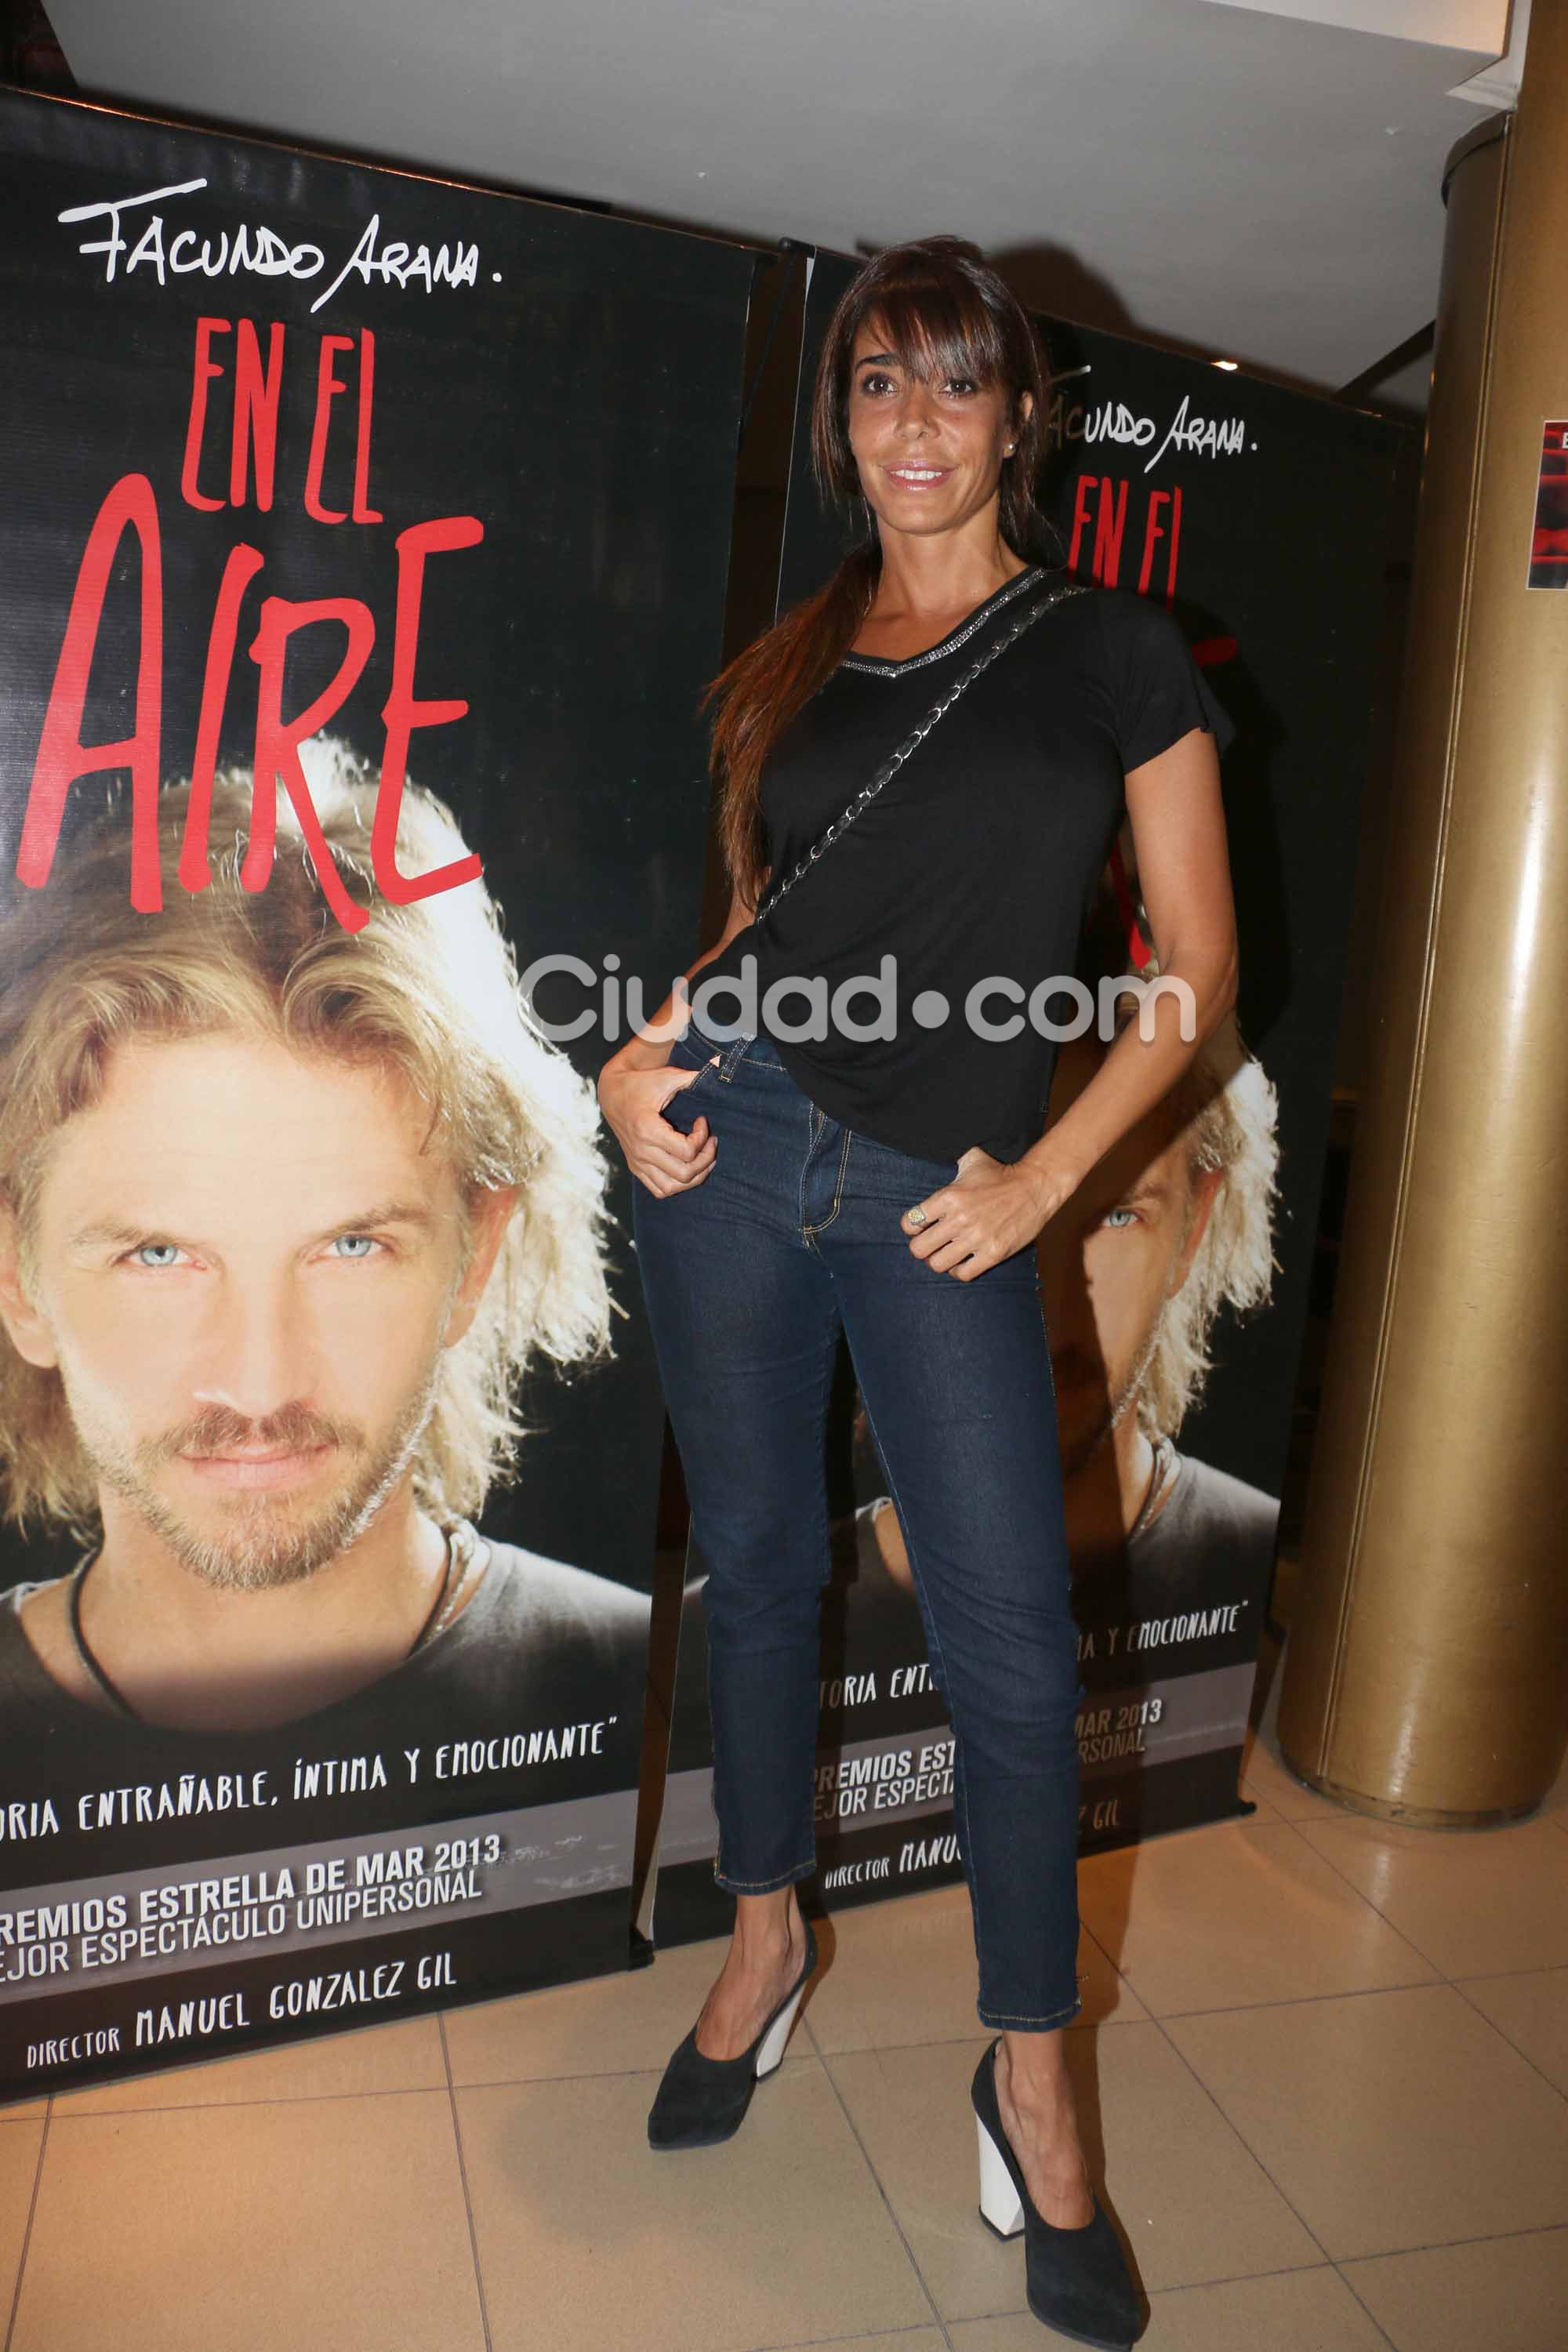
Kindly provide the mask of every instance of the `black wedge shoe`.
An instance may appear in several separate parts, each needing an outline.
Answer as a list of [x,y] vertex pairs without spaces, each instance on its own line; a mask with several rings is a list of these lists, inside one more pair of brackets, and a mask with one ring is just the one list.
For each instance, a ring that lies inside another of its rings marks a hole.
[[1142,2309],[1118,2239],[1098,2199],[1090,2222],[1079,2229],[1058,2228],[1047,2222],[1035,2208],[1002,2125],[994,2083],[995,2042],[980,2060],[971,2093],[978,2127],[981,2218],[1004,2240],[1025,2233],[1027,2301],[1035,2316],[1061,2336],[1101,2352],[1127,2352],[1140,2334]]
[[731,2061],[715,2061],[698,2051],[695,2025],[670,2059],[648,2116],[647,2132],[650,2147],[661,2150],[684,2149],[721,2144],[734,2136],[745,2116],[756,2084],[778,2067],[818,1955],[815,1937],[809,1924],[805,1923],[805,1961],[795,1983],[766,2021],[751,2047]]

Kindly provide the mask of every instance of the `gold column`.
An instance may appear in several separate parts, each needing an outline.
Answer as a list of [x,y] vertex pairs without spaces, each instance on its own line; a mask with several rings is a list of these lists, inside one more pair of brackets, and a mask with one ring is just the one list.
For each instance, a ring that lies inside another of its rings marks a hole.
[[1361,1105],[1279,1726],[1285,1758],[1302,1778],[1361,1811],[1431,1826],[1500,1821],[1531,1809],[1552,1785],[1568,1740],[1568,595],[1526,586],[1543,421],[1568,417],[1568,0],[1537,0],[1517,114],[1480,124],[1449,156],[1447,218],[1392,822],[1375,963],[1367,1081]]

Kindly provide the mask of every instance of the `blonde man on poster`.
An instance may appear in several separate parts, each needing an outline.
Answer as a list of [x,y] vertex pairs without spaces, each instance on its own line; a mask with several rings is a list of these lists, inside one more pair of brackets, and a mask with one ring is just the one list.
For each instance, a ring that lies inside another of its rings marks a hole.
[[[370,918],[353,936],[332,920],[285,800],[266,887],[241,887],[251,781],[220,777],[213,797],[211,881],[150,917],[130,908],[125,805],[63,844],[47,889],[14,893],[0,922],[0,1492],[22,1573],[27,1528],[72,1533],[82,1555],[72,1573],[0,1594],[0,1706],[8,1729],[137,1740],[250,1737],[308,1718],[316,1748],[363,1747],[402,1709],[450,1727],[599,1716],[644,1649],[648,1604],[608,1580],[482,1537],[474,1523],[523,1434],[513,1398],[529,1365],[584,1363],[609,1351],[604,1188],[594,1090],[539,1034],[519,995],[513,960],[482,881],[395,907],[374,892],[369,849],[377,778],[338,744],[306,746],[312,801],[340,873]],[[433,796],[408,789],[396,846],[404,873],[426,872],[465,851],[451,816]],[[160,805],[165,874],[173,874],[190,794],[170,789]]]

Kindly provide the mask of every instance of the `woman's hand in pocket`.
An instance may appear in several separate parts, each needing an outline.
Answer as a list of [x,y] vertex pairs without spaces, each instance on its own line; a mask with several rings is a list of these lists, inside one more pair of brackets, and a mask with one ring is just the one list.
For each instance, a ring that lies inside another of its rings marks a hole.
[[617,1068],[614,1060],[602,1071],[597,1092],[605,1118],[616,1138],[632,1174],[659,1199],[691,1189],[707,1179],[716,1160],[717,1140],[701,1113],[686,1135],[663,1117],[663,1107],[703,1075],[702,1069],[689,1071],[664,1064],[649,1069]]

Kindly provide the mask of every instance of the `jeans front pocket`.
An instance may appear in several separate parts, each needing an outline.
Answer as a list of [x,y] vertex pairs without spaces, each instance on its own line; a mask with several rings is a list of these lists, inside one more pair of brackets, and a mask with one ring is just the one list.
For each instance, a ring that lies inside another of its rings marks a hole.
[[710,1050],[689,1034],[677,1040],[671,1048],[668,1066],[669,1069],[696,1074],[672,1094],[662,1108],[661,1116],[680,1133],[687,1134],[698,1112],[683,1108],[688,1097],[708,1090],[718,1075],[718,1064]]

